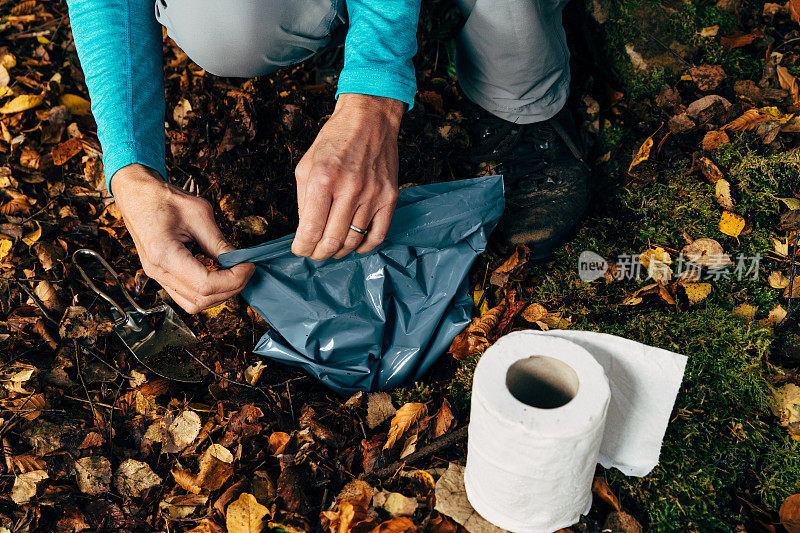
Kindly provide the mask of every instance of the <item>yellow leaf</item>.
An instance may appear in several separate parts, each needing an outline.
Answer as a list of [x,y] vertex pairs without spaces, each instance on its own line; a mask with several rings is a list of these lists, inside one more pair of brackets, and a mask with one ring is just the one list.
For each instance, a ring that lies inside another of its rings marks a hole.
[[0,262],[2,262],[10,252],[12,248],[13,244],[11,240],[7,239],[2,239],[0,242]]
[[788,287],[789,283],[789,278],[782,273],[778,271],[772,271],[768,277],[768,283],[772,288],[781,289]]
[[6,69],[6,68],[1,65],[0,66],[0,88],[6,87],[9,84],[10,80],[10,76]]
[[647,269],[649,277],[657,281],[669,281],[673,275],[670,267],[671,261],[670,255],[661,247],[655,247],[647,250],[640,255],[638,259],[642,266]]
[[405,403],[397,412],[392,420],[387,441],[383,449],[389,449],[393,447],[397,441],[410,427],[427,414],[427,408],[425,404],[421,403]]
[[780,124],[785,124],[794,117],[795,114],[787,115],[780,111],[777,107],[773,106],[769,106],[760,108],[759,111],[762,115],[766,115],[776,121]]
[[0,113],[4,114],[8,114],[20,112],[31,109],[41,104],[43,100],[43,95],[20,95],[15,98],[0,108]]
[[37,228],[22,238],[23,242],[29,246],[33,245],[34,243],[38,241],[42,234],[42,230],[41,226],[36,222]]
[[728,211],[724,211],[721,216],[719,223],[719,230],[725,234],[734,237],[738,237],[745,226],[745,219],[741,216],[735,213]]
[[2,135],[4,141],[10,144],[13,139],[13,138],[10,132],[4,122],[0,122],[0,132]]
[[750,319],[752,320],[755,316],[758,307],[745,303],[741,303],[733,308],[732,313],[734,315],[743,318]]
[[226,513],[226,525],[229,533],[261,533],[265,526],[263,519],[269,512],[267,508],[259,503],[253,495],[248,493],[242,493],[239,498],[228,506]]
[[89,101],[79,96],[71,94],[63,94],[60,99],[60,103],[65,106],[75,115],[83,116],[84,115],[88,115],[90,112],[91,105]]
[[0,87],[0,98],[4,98],[4,97],[13,95],[13,91],[10,87],[6,86],[4,87]]
[[45,45],[50,43],[51,41],[46,37],[41,35],[36,37],[37,41],[41,44]]
[[10,53],[5,53],[0,60],[0,65],[7,69],[10,69],[16,66],[17,62],[15,56]]
[[710,283],[702,283],[680,282],[679,284],[683,289],[691,305],[693,305],[703,300],[708,297],[712,290],[712,287]]
[[479,316],[483,316],[489,309],[487,298],[486,300],[485,297],[481,303],[481,300],[483,297],[485,291],[481,289],[482,290],[475,290],[473,294],[473,299],[474,305],[479,311]]
[[796,210],[800,209],[800,199],[796,198],[787,197],[787,198],[776,197],[776,199],[782,202],[791,210]]
[[533,323],[544,320],[549,314],[546,308],[540,304],[536,303],[533,303],[524,310],[521,315],[527,321]]
[[649,158],[651,149],[654,143],[654,142],[652,137],[648,137],[639,148],[630,165],[628,171],[629,172],[637,165]]
[[777,254],[784,257],[788,256],[788,238],[785,242],[773,237],[771,238],[773,245],[773,251]]

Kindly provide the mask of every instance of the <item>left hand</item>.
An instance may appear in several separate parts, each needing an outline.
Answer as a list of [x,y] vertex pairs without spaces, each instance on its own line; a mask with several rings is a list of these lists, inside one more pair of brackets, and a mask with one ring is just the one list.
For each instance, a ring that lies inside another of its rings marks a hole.
[[[382,242],[388,230],[396,203],[398,191],[397,183],[398,163],[397,137],[404,106],[402,102],[393,99],[359,94],[340,94],[334,112],[296,168],[299,221],[291,252],[299,256],[307,256],[319,261],[332,257],[341,258],[354,250],[366,254]],[[351,229],[351,225],[368,231],[365,236]]]

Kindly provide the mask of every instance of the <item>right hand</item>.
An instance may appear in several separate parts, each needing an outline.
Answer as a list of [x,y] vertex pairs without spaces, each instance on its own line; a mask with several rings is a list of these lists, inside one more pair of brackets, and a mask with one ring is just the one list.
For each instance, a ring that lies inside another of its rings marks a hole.
[[134,164],[122,168],[114,174],[111,184],[116,202],[134,242],[145,273],[159,283],[180,307],[192,314],[221,303],[241,291],[255,270],[253,263],[242,263],[231,268],[209,271],[188,250],[186,243],[197,242],[205,252],[214,257],[234,249],[225,239],[214,220],[211,204],[206,200],[189,194],[164,182],[156,172],[142,165]]

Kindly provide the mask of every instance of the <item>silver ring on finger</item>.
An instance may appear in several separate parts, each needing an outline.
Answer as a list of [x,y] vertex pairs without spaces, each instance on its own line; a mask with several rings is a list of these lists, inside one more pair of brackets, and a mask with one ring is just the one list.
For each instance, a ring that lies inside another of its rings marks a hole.
[[350,224],[349,228],[354,231],[360,234],[365,235],[369,232],[368,231],[364,229],[356,227],[355,225],[351,224]]

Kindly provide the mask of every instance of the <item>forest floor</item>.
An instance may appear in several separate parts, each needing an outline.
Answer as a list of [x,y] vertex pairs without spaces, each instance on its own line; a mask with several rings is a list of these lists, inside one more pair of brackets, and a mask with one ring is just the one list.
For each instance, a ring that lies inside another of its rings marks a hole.
[[[249,351],[268,327],[240,298],[185,319],[201,340],[195,355],[215,372],[203,387],[167,381],[143,369],[113,334],[107,308],[85,286],[69,260],[75,250],[88,246],[108,258],[129,290],[145,306],[167,297],[142,271],[131,240],[104,183],[96,130],[63,2],[0,0],[0,433],[3,459],[0,486],[0,531],[50,531],[412,531],[449,532],[461,529],[459,513],[435,511],[463,507],[464,496],[435,490],[450,464],[464,465],[472,372],[482,352],[503,334],[516,329],[567,328],[611,333],[689,356],[686,374],[666,435],[659,466],[641,480],[597,467],[592,511],[570,531],[693,531],[800,531],[800,409],[800,334],[791,299],[800,295],[800,280],[793,282],[800,209],[800,1],[776,4],[743,0],[700,1],[574,0],[564,13],[574,63],[571,101],[597,177],[595,200],[584,228],[546,264],[527,263],[522,247],[509,257],[483,253],[472,270],[476,321],[422,382],[399,390],[340,398],[301,372],[255,356]],[[292,233],[297,222],[293,169],[332,109],[337,58],[333,53],[255,80],[233,80],[208,75],[164,37],[169,181],[211,201],[224,233],[238,246],[250,246]],[[425,2],[419,32],[417,104],[405,117],[400,137],[401,185],[449,181],[492,172],[468,163],[469,139],[452,54],[461,18],[454,5]],[[579,279],[578,256],[589,249],[609,264],[608,275],[590,283]]]

